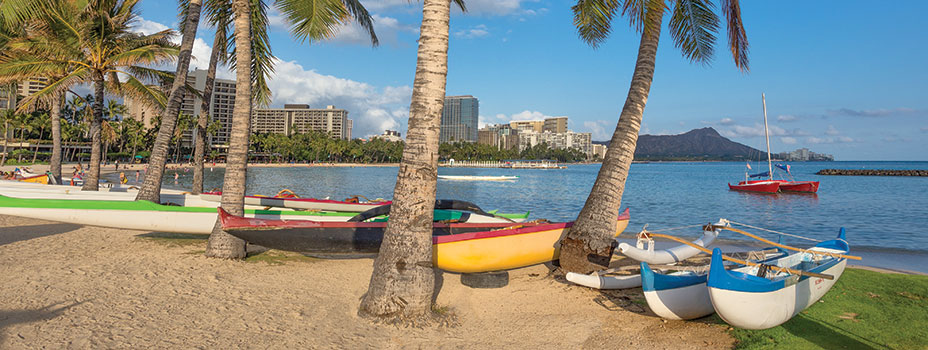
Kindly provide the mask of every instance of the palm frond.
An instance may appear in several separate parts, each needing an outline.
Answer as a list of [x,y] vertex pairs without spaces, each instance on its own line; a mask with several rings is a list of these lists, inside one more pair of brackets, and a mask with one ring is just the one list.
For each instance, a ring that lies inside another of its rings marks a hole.
[[458,6],[461,11],[466,13],[468,11],[465,4],[464,0],[453,0],[453,3]]
[[712,0],[676,0],[669,24],[670,33],[676,45],[687,59],[708,65],[714,54],[714,45],[716,38],[715,34],[719,27],[719,19],[714,10]]
[[51,79],[45,87],[21,101],[17,110],[21,112],[25,110],[39,101],[46,102],[55,97],[65,93],[72,86],[89,81],[90,75],[90,71],[83,67],[79,67],[68,74],[57,79]]
[[[343,0],[343,4],[349,13],[358,23],[362,28],[368,32],[373,46],[379,46],[379,41],[376,35],[373,21],[371,16],[364,6],[360,2],[359,0]],[[462,0],[454,0],[462,10],[466,12],[466,8]]]
[[339,25],[348,23],[351,15],[343,2],[339,0],[277,0],[276,5],[290,26],[290,32],[297,40],[311,42],[328,39],[334,36]]
[[739,0],[721,0],[721,8],[726,17],[730,49],[736,65],[743,73],[749,71],[749,58],[748,60],[749,46],[745,29],[741,17],[741,13]]
[[599,46],[608,37],[611,30],[611,24],[620,4],[618,0],[578,0],[578,2],[571,8],[574,14],[574,24],[581,39],[594,48]]
[[127,79],[122,85],[123,96],[129,98],[151,107],[163,109],[165,106],[167,101],[167,97],[163,91],[156,87],[145,84],[131,75],[128,75]]

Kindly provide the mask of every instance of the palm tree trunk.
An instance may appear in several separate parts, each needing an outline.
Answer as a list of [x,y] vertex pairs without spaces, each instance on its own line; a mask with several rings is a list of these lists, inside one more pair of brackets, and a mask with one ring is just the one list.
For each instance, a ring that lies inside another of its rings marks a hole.
[[223,39],[218,35],[214,38],[214,42],[211,54],[205,83],[206,85],[202,94],[202,99],[201,112],[198,118],[196,132],[194,157],[195,161],[192,189],[192,194],[200,194],[203,190],[204,164],[204,159],[206,147],[207,133],[213,88],[220,52],[226,48],[220,47]]
[[4,132],[3,139],[4,137],[3,148],[3,152],[2,159],[0,159],[0,167],[4,166],[7,159],[8,147],[8,134],[9,136],[8,129],[9,125],[8,121],[4,121]]
[[651,17],[645,22],[656,24],[647,28],[642,34],[635,68],[626,101],[622,110],[610,144],[591,192],[575,223],[561,242],[560,255],[560,266],[568,272],[588,273],[608,266],[614,247],[613,243],[623,192],[633,158],[643,115],[654,73],[656,55],[660,34],[663,11],[648,11],[646,16]]
[[[236,71],[236,93],[232,119],[229,145],[220,206],[231,214],[240,216],[244,214],[244,196],[246,188],[247,155],[249,146],[250,124],[252,105],[251,65],[246,63],[252,62],[251,27],[251,0],[233,0],[234,22],[236,50],[236,58],[238,63]],[[239,259],[245,257],[245,242],[223,231],[218,217],[208,241],[205,256],[229,259]]]
[[360,307],[361,314],[378,317],[396,317],[401,320],[411,320],[430,316],[434,281],[434,269],[432,265],[432,231],[433,209],[436,193],[440,119],[443,107],[446,83],[450,12],[450,0],[425,0],[423,6],[423,18],[421,26],[417,65],[411,102],[407,144],[401,163],[394,192],[394,201],[380,251],[374,263],[374,268],[367,293],[363,297]]
[[60,114],[61,110],[62,94],[57,94],[51,101],[49,114],[50,118],[53,147],[50,160],[50,170],[57,183],[61,183],[62,144]]
[[36,143],[35,149],[31,163],[33,165],[35,164],[40,143],[43,139],[44,135],[44,127],[40,129],[40,136],[37,142]]
[[90,130],[92,146],[91,151],[91,155],[88,175],[85,177],[82,189],[84,191],[98,191],[99,187],[99,182],[101,157],[102,151],[101,146],[102,142],[101,137],[103,113],[104,87],[104,77],[102,72],[94,72],[94,90],[93,115]]
[[193,45],[200,16],[202,0],[190,0],[187,9],[187,15],[185,20],[183,36],[174,80],[166,106],[161,116],[161,123],[149,162],[149,168],[136,200],[146,200],[159,203],[163,172],[169,151],[169,145],[173,135],[184,94]]

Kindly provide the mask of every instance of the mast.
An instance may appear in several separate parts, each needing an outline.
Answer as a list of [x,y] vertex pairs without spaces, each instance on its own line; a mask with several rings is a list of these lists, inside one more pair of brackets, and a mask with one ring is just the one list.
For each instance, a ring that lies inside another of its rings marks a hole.
[[768,162],[768,174],[772,182],[773,179],[772,164],[771,160],[770,151],[769,135],[767,117],[767,112],[765,98],[765,94],[762,93],[762,100],[763,104],[764,116],[765,134],[767,150]]

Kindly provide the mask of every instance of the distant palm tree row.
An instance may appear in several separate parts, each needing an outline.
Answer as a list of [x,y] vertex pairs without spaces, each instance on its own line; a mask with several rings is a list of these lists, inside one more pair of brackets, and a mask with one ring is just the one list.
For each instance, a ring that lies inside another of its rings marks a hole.
[[[47,110],[54,145],[50,163],[54,176],[60,176],[62,131],[68,132],[67,124],[84,125],[92,146],[90,172],[84,183],[84,190],[97,190],[102,151],[114,144],[126,149],[114,126],[104,126],[106,96],[132,98],[162,110],[153,142],[136,145],[151,150],[150,168],[137,198],[159,202],[163,170],[173,143],[186,125],[195,124],[199,136],[208,130],[206,114],[186,117],[179,113],[187,75],[194,40],[202,11],[215,34],[206,86],[211,87],[217,64],[228,63],[236,70],[236,93],[221,204],[230,214],[242,215],[250,145],[250,118],[253,106],[267,105],[271,98],[267,83],[274,61],[268,38],[267,6],[274,5],[288,23],[293,38],[309,44],[335,36],[338,27],[354,20],[368,31],[373,45],[377,44],[372,17],[358,0],[180,0],[181,44],[170,43],[173,29],[147,35],[132,32],[139,0],[2,0],[0,8],[0,85],[42,77],[50,80],[46,88],[27,98],[16,108],[20,113],[36,107]],[[438,161],[442,153],[438,140],[440,119],[445,92],[452,0],[426,0],[422,1],[422,18],[405,146],[377,158],[401,159],[393,197],[392,209],[381,249],[375,262],[368,290],[361,299],[360,314],[415,324],[430,317],[434,290],[431,236]],[[560,244],[562,270],[587,273],[608,263],[612,253],[612,237],[655,70],[656,54],[665,14],[672,41],[687,60],[705,64],[712,58],[720,20],[713,0],[578,0],[572,8],[579,38],[596,48],[608,38],[615,18],[625,16],[641,37],[630,87],[599,174],[578,219]],[[294,137],[260,136],[254,138],[257,149],[283,159],[358,158],[376,157],[378,144],[352,149],[351,143],[331,141],[312,135]],[[737,67],[746,73],[748,45],[738,0],[720,0],[719,10],[726,17],[728,46]],[[206,256],[223,258],[244,258],[245,242],[224,232],[218,220],[207,243]],[[77,85],[92,85],[94,93],[85,101],[90,107],[76,123],[73,115],[62,125],[60,111],[65,96]],[[205,137],[196,137],[193,193],[201,192]],[[444,147],[446,156],[460,151],[479,158],[484,150],[461,145]],[[174,73],[148,68],[176,59]],[[18,124],[20,137],[36,131]],[[209,102],[211,90],[196,92]],[[452,1],[466,12],[464,0]],[[167,91],[149,87],[170,86]]]

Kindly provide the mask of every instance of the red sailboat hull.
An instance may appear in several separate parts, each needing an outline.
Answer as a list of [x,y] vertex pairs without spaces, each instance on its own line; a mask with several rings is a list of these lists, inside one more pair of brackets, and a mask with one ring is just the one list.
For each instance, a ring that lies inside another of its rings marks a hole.
[[743,181],[736,185],[728,184],[730,190],[742,191],[746,192],[767,193],[775,193],[779,190],[780,186],[780,182],[774,181],[753,181],[743,182]]
[[783,181],[780,185],[779,190],[786,192],[795,192],[812,193],[816,193],[818,189],[819,185],[819,181]]

